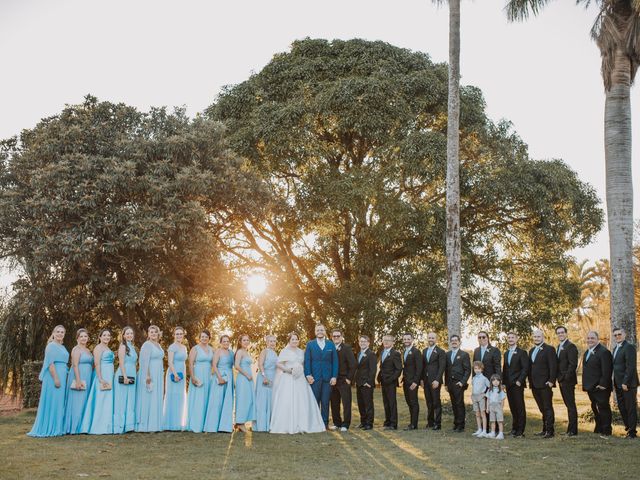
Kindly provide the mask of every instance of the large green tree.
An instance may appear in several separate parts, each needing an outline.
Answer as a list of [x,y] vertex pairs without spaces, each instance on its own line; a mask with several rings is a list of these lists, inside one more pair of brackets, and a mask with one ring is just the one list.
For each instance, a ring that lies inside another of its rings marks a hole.
[[[359,332],[376,333],[428,328],[446,329],[445,216],[445,175],[447,163],[447,64],[433,64],[427,56],[381,42],[308,40],[294,42],[290,52],[278,54],[263,69],[244,82],[225,89],[206,113],[227,125],[232,149],[246,158],[268,183],[274,202],[266,220],[247,218],[241,225],[230,225],[222,238],[234,269],[261,269],[272,279],[272,293],[285,303],[286,328],[300,327],[311,335],[316,320],[343,326],[350,340]],[[526,145],[512,132],[509,123],[494,124],[486,117],[484,101],[479,90],[468,86],[461,88],[460,153],[462,301],[469,318],[500,328],[515,328],[527,333],[531,324],[544,324],[569,316],[580,290],[567,279],[571,262],[567,252],[574,247],[588,243],[601,226],[602,215],[595,192],[561,161],[534,161],[528,158]]]
[[[630,89],[640,63],[640,2],[636,0],[576,0],[577,4],[589,5],[594,4],[598,7],[598,13],[591,34],[600,51],[602,59],[601,70],[605,92],[604,130],[607,216],[609,232],[611,279],[611,327],[620,326],[626,329],[630,341],[636,343],[636,321],[633,270],[633,218],[632,149]],[[550,0],[510,0],[507,5],[508,17],[513,20],[524,20],[531,14],[537,15]]]
[[171,327],[179,324],[191,331],[208,324],[217,315],[228,312],[234,281],[228,274],[217,247],[217,236],[225,221],[256,214],[264,203],[259,200],[264,191],[239,158],[226,150],[222,125],[204,118],[188,119],[182,110],[153,109],[145,114],[127,105],[102,102],[88,96],[83,104],[66,107],[60,114],[41,121],[37,126],[3,142],[0,159],[0,257],[9,259],[20,273],[0,325],[0,380],[5,383],[10,373],[18,374],[22,361],[41,357],[44,341],[55,324],[64,324],[68,330],[67,341],[73,343],[73,331],[80,326],[89,328],[93,336],[102,326],[118,329],[130,324],[141,334],[151,324],[160,325],[169,341]]

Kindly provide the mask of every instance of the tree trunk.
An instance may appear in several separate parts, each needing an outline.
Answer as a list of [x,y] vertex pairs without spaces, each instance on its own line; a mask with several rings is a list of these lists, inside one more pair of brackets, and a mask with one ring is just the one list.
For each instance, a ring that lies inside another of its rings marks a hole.
[[620,49],[616,52],[610,90],[606,91],[604,126],[606,175],[606,196],[610,250],[610,279],[611,327],[623,327],[627,333],[627,340],[636,344],[636,326],[633,277],[633,197],[631,144],[632,146],[630,97],[631,73],[631,63],[625,52]]
[[460,71],[460,0],[449,0],[449,69],[447,143],[446,203],[446,245],[447,267],[447,324],[449,336],[461,333],[461,261],[460,232],[460,197],[459,174],[459,133],[460,99],[459,85]]

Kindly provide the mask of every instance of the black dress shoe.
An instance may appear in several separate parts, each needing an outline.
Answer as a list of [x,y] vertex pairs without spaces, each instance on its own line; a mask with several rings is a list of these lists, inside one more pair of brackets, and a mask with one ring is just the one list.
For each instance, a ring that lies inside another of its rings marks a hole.
[[514,429],[512,429],[510,433],[511,436],[513,436],[518,432]]
[[436,425],[432,427],[432,430],[437,431],[441,430],[441,426],[440,425]]
[[566,436],[571,437],[577,436],[577,432],[568,432],[567,431]]
[[371,430],[374,428],[370,425],[367,425],[362,428],[364,430]]
[[545,436],[547,432],[543,431],[536,433],[533,435],[543,437]]
[[512,436],[515,438],[524,438],[525,436],[526,435],[522,432],[517,432]]
[[417,428],[417,427],[413,425],[409,425],[403,429],[403,431],[407,431],[416,430]]
[[624,438],[631,439],[633,439],[637,438],[637,434],[635,433],[627,433]]
[[546,432],[544,436],[542,438],[546,439],[555,437],[553,432]]
[[464,427],[457,427],[459,428],[455,429],[455,432],[458,433],[463,433],[464,431]]
[[360,429],[364,429],[365,427],[365,425],[363,424],[359,424],[357,428]]

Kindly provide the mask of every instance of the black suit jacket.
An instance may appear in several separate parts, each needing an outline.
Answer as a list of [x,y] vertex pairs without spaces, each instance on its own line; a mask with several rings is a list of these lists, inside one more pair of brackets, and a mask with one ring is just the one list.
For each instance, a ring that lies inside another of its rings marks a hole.
[[529,380],[531,388],[544,388],[547,382],[551,382],[555,386],[557,375],[557,358],[555,348],[545,343],[541,343],[541,348],[538,352],[534,361],[532,356],[535,346],[529,351]]
[[613,371],[612,360],[612,355],[610,351],[600,343],[595,348],[593,353],[587,361],[588,350],[584,352],[583,359],[583,370],[582,379],[584,391],[593,392],[596,388],[599,385],[611,391],[612,383],[612,375]]
[[558,360],[557,379],[558,383],[564,385],[577,385],[577,376],[576,372],[578,363],[578,350],[575,344],[574,344],[568,340],[566,340],[562,348],[557,355]]
[[530,360],[527,352],[517,346],[512,356],[511,363],[509,366],[508,359],[509,351],[505,351],[503,358],[503,382],[506,387],[514,386],[519,381],[524,388],[526,385],[526,381],[529,371],[529,366]]
[[404,358],[404,350],[400,353],[403,358],[403,384],[408,386],[414,383],[419,385],[422,374],[423,361],[422,360],[422,355],[419,349],[413,346],[407,354],[406,361]]
[[347,379],[353,383],[356,371],[357,364],[356,359],[351,346],[342,342],[339,347],[336,347],[338,355],[339,370],[338,375],[338,380],[342,380]]
[[483,359],[480,358],[482,348],[478,347],[474,350],[473,357],[473,362],[481,360],[484,366],[483,374],[489,379],[493,374],[497,374],[501,375],[501,353],[498,348],[489,345],[487,348]]
[[614,385],[620,389],[623,384],[630,388],[634,388],[638,387],[637,356],[636,348],[625,340],[619,348],[613,361],[613,369]]
[[461,349],[459,349],[452,363],[451,359],[452,351],[446,351],[446,359],[445,380],[447,387],[458,382],[462,383],[463,387],[466,387],[471,373],[471,363],[469,354]]
[[393,384],[398,386],[398,380],[402,372],[402,361],[400,352],[392,348],[383,363],[382,358],[384,350],[380,351],[379,356],[381,362],[378,377],[378,382],[385,385]]
[[425,383],[425,387],[429,385],[434,381],[438,381],[440,385],[443,383],[443,377],[446,367],[446,353],[443,349],[436,345],[428,361],[427,358],[427,354],[428,348],[425,348],[422,353],[423,357],[422,379]]
[[368,348],[362,359],[358,362],[355,377],[356,386],[362,386],[368,383],[372,388],[375,387],[375,382],[377,370],[377,358],[375,352]]

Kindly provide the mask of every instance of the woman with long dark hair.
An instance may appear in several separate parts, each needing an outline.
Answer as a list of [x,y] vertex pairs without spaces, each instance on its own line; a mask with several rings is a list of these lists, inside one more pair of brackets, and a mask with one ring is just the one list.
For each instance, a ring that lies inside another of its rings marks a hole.
[[147,333],[148,339],[140,349],[140,366],[137,379],[136,416],[135,432],[153,432],[162,430],[164,385],[164,367],[163,363],[164,351],[159,342],[161,333],[159,327],[151,324]]
[[212,372],[213,376],[213,380],[210,392],[207,411],[204,428],[204,432],[232,432],[233,428],[234,385],[233,376],[234,354],[230,347],[230,338],[227,334],[220,337],[220,346],[216,351],[214,355]]
[[189,355],[189,363],[190,379],[188,393],[188,413],[187,430],[198,433],[203,431],[212,380],[212,362],[214,354],[213,350],[209,345],[211,335],[209,331],[205,329],[199,334],[199,343],[192,348]]
[[123,329],[120,335],[118,353],[119,366],[114,376],[114,433],[123,433],[133,431],[135,427],[135,417],[136,387],[135,382],[137,374],[137,363],[138,355],[134,345],[134,331],[132,327],[126,325]]
[[72,349],[71,356],[71,369],[67,378],[66,404],[65,411],[64,429],[66,434],[79,434],[84,413],[92,381],[93,371],[93,355],[87,347],[89,339],[89,334],[86,329],[80,328],[76,334],[77,345]]
[[92,383],[84,413],[81,429],[81,433],[96,434],[113,434],[113,397],[114,354],[109,345],[112,337],[110,330],[104,329],[99,333],[99,342],[93,351],[94,364],[95,368]]

